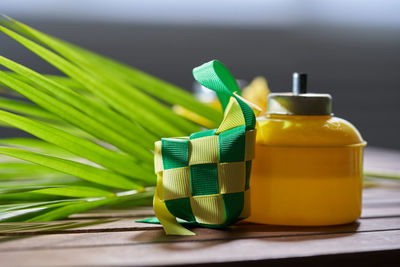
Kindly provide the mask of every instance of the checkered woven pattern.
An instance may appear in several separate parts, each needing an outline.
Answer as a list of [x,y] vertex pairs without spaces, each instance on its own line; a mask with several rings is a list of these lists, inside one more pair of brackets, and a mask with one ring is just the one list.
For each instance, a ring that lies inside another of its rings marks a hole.
[[154,204],[155,212],[167,233],[178,234],[164,221],[166,217],[175,219],[175,217],[207,227],[222,227],[235,222],[250,215],[249,190],[249,182],[251,167],[251,161],[254,157],[255,136],[256,132],[254,128],[255,118],[251,109],[242,98],[230,91],[223,96],[229,98],[225,107],[224,119],[218,129],[194,133],[190,137],[174,138],[165,138],[155,143],[155,171],[157,175],[157,190]]

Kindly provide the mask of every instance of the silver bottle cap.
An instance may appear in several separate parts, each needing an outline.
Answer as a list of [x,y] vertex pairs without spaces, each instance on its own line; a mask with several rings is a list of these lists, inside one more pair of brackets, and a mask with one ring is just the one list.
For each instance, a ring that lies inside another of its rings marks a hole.
[[307,93],[307,74],[303,73],[293,73],[293,93],[273,93],[269,94],[268,101],[267,110],[267,114],[297,115],[331,115],[332,111],[331,105],[332,97],[328,94],[321,94]]

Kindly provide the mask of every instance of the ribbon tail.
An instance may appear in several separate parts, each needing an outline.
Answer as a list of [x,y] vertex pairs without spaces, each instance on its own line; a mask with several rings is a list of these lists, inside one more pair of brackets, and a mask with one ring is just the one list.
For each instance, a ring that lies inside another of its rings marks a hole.
[[[171,214],[168,210],[164,202],[160,199],[160,195],[159,188],[163,188],[161,186],[157,186],[153,201],[153,208],[156,216],[162,225],[166,234],[169,235],[194,235],[196,234],[187,229],[177,222],[176,217]],[[162,184],[162,175],[158,174],[157,175],[157,184],[161,182]]]

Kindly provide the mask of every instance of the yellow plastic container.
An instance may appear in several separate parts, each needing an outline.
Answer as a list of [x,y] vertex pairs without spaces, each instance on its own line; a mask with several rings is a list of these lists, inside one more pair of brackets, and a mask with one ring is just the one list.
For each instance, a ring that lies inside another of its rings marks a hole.
[[267,224],[305,226],[317,226],[343,224],[352,222],[358,219],[361,213],[363,157],[363,149],[366,144],[357,130],[352,124],[342,119],[330,115],[330,95],[306,94],[304,89],[300,94],[272,94],[269,98],[267,115],[258,119],[258,124],[256,150],[256,156],[253,162],[250,182],[251,194],[251,216],[248,221]]

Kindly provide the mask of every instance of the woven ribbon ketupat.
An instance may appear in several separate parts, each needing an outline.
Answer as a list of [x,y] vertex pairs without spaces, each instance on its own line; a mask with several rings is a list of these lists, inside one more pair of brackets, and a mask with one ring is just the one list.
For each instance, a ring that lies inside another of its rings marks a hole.
[[190,137],[172,138],[165,138],[155,143],[155,171],[157,175],[157,186],[153,203],[155,214],[168,235],[193,235],[193,233],[177,222],[177,218],[205,227],[218,228],[223,227],[250,216],[249,181],[251,166],[251,160],[253,159],[256,133],[255,126],[256,121],[254,113],[251,107],[256,108],[238,95],[240,92],[236,81],[224,65],[217,60],[213,60],[198,67],[193,70],[194,78],[202,85],[216,92],[224,111],[224,118],[219,128],[191,134]]

